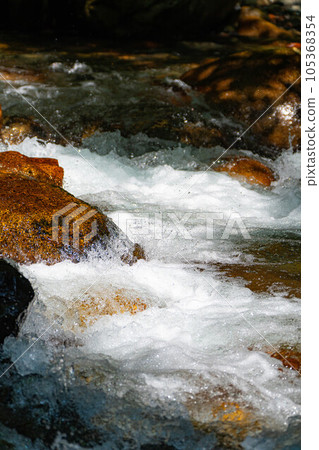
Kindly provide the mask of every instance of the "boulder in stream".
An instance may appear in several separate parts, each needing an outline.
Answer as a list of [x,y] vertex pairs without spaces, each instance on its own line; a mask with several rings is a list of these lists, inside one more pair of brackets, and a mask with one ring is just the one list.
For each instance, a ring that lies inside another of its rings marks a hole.
[[50,160],[30,158],[11,152],[2,152],[0,156],[1,161],[0,168],[0,253],[2,257],[10,258],[19,263],[27,263],[44,262],[51,264],[67,259],[77,262],[92,249],[105,253],[112,257],[119,256],[125,262],[130,264],[144,257],[144,252],[140,246],[131,242],[112,221],[96,208],[77,198],[60,187],[61,181],[61,172],[56,162]]
[[36,179],[40,181],[52,183],[62,187],[64,171],[62,167],[60,167],[58,161],[53,158],[44,158],[28,157],[16,151],[9,151],[0,153],[0,173],[13,173]]
[[222,162],[217,165],[212,167],[215,171],[228,173],[230,176],[246,182],[253,185],[260,185],[265,187],[269,187],[276,178],[274,172],[267,166],[259,161],[252,158],[241,156],[232,156],[230,157],[226,157]]

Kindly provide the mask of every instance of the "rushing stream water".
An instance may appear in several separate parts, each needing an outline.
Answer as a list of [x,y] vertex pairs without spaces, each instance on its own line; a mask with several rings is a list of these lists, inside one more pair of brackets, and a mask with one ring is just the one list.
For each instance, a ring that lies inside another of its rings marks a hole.
[[[22,411],[32,404],[29,420],[36,432],[11,432],[3,426],[0,434],[19,448],[47,448],[46,440],[51,436],[54,449],[93,448],[169,448],[210,449],[230,434],[234,439],[224,446],[247,449],[298,448],[298,423],[300,412],[300,377],[296,371],[285,367],[268,353],[282,347],[299,348],[300,306],[299,291],[300,189],[300,154],[287,151],[275,159],[259,158],[279,175],[270,189],[250,186],[221,173],[206,170],[210,162],[224,151],[223,147],[197,148],[171,140],[170,136],[150,137],[140,128],[134,136],[115,130],[94,133],[75,148],[69,144],[45,143],[29,138],[10,148],[26,155],[57,158],[65,172],[64,189],[99,208],[115,221],[130,238],[144,247],[148,259],[127,266],[96,251],[87,260],[76,264],[66,261],[51,266],[39,264],[21,266],[22,273],[31,281],[36,293],[18,338],[6,338],[3,354],[14,360],[39,336],[44,335],[18,362],[2,382],[14,385],[13,404]],[[79,50],[73,58],[58,52],[37,51],[30,49],[7,61],[29,69],[46,70],[50,74],[44,81],[14,81],[11,85],[1,82],[0,103],[7,114],[31,114],[30,106],[18,95],[22,94],[59,130],[65,130],[74,122],[82,122],[92,115],[119,122],[128,130],[136,123],[167,118],[177,122],[226,120],[211,115],[202,98],[194,94],[191,105],[175,108],[164,96],[174,95],[173,87],[183,85],[178,79],[195,58],[172,52],[155,57],[132,55],[130,67],[125,56],[97,54],[90,59]],[[106,314],[104,301],[122,294],[134,303],[138,298],[144,306],[135,314]],[[269,272],[271,288],[250,289],[245,281],[248,267],[260,280]],[[223,402],[233,407],[234,420],[229,421],[223,413]],[[241,154],[253,155],[246,148]]]

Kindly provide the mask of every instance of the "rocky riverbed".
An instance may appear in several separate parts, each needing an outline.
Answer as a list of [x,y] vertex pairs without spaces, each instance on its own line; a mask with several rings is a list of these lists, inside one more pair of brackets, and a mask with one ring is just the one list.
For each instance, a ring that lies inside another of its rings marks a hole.
[[[300,42],[298,5],[268,4],[261,6],[248,1],[235,10],[229,1],[221,13],[226,23],[207,32],[205,23],[191,34],[185,24],[176,29],[178,40],[163,39],[173,26],[170,21],[158,40],[148,31],[142,40],[140,24],[155,23],[166,11],[161,1],[152,22],[141,1],[136,7],[130,30],[130,43],[89,34],[84,37],[43,35],[42,40],[6,33],[0,37],[0,318],[1,322],[0,373],[0,447],[43,449],[206,449],[300,448]],[[99,2],[92,2],[87,29],[111,19]],[[113,22],[121,15],[119,6]],[[120,35],[123,28],[114,25]]]

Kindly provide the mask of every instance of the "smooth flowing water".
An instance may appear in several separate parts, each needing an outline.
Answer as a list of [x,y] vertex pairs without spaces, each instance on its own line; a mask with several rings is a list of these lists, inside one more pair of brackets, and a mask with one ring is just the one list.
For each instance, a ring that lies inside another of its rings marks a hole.
[[[163,119],[206,123],[226,119],[211,113],[201,97],[192,93],[192,104],[175,107],[166,99],[177,95],[172,87],[182,85],[178,78],[195,58],[173,53],[156,57],[98,54],[90,59],[79,51],[74,58],[57,52],[32,52],[30,48],[11,62],[29,69],[48,70],[48,78],[38,82],[14,81],[11,85],[1,82],[0,103],[7,114],[30,114],[30,107],[18,94],[22,94],[60,131],[93,115],[124,125],[125,133],[115,130],[93,133],[75,147],[44,142],[29,138],[9,148],[29,156],[54,157],[65,170],[64,189],[98,207],[116,222],[129,237],[143,246],[148,257],[129,267],[97,251],[90,253],[88,260],[76,264],[66,261],[50,266],[39,264],[20,267],[36,289],[36,299],[29,310],[18,338],[6,338],[3,353],[14,361],[37,337],[42,336],[16,364],[12,374],[5,382],[14,386],[13,404],[20,410],[31,404],[30,427],[38,430],[34,435],[21,429],[14,435],[3,426],[2,435],[21,448],[46,448],[47,435],[51,435],[53,448],[218,448],[298,448],[298,424],[300,412],[300,378],[298,372],[269,355],[282,348],[300,349],[299,255],[300,223],[300,154],[286,151],[275,159],[258,158],[278,173],[278,180],[268,189],[252,186],[206,168],[224,151],[222,147],[198,148],[176,142],[168,136],[154,137],[143,132],[143,127],[137,127],[135,136],[128,133],[136,123]],[[120,296],[135,304],[136,314],[119,311],[116,301]],[[238,153],[253,156],[248,148]]]

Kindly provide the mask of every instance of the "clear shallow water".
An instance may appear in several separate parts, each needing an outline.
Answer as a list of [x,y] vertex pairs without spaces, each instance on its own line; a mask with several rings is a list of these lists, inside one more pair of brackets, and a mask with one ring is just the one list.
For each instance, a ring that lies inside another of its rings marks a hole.
[[[224,401],[235,408],[235,428],[247,430],[241,436],[233,432],[235,442],[242,441],[243,448],[294,448],[298,448],[298,432],[296,426],[300,412],[300,379],[294,370],[282,369],[282,363],[267,354],[265,349],[299,345],[300,300],[288,294],[284,284],[270,292],[254,292],[246,287],[241,279],[226,277],[219,272],[217,263],[251,266],[283,260],[293,264],[297,259],[300,222],[300,155],[287,152],[273,161],[263,159],[280,177],[268,190],[249,186],[220,173],[205,171],[210,163],[222,153],[223,148],[201,149],[139,134],[125,139],[118,131],[96,134],[85,140],[80,148],[64,147],[30,139],[10,148],[29,156],[48,156],[57,158],[65,171],[64,188],[73,194],[97,206],[115,221],[130,238],[145,248],[147,260],[127,267],[116,261],[109,261],[102,253],[92,253],[88,261],[75,264],[66,261],[52,266],[41,264],[20,267],[38,293],[27,315],[18,339],[7,338],[3,352],[14,360],[39,336],[44,335],[16,364],[12,383],[18,385],[16,404],[32,402],[32,392],[36,391],[39,404],[51,404],[43,414],[44,419],[51,414],[64,417],[59,408],[64,401],[84,422],[86,437],[66,433],[76,428],[69,416],[65,419],[65,431],[61,423],[51,430],[55,448],[77,448],[81,445],[99,448],[141,448],[143,444],[172,445],[178,448],[212,448],[228,419],[218,410]],[[107,315],[104,304],[114,302],[118,294],[134,302],[137,298],[144,306],[141,312]],[[59,66],[50,64],[53,72],[85,70],[86,75],[94,72],[89,66]],[[52,110],[59,95],[61,104],[70,93],[70,86],[65,91],[52,89]],[[41,86],[28,85],[23,88],[29,94],[41,96]],[[226,240],[224,233],[230,218],[236,219],[229,235]],[[278,243],[290,251],[276,254]],[[120,89],[126,80],[119,80],[119,90],[124,99],[127,94]],[[40,436],[33,446],[40,448],[44,445]],[[194,422],[203,424],[202,429],[191,426]],[[16,436],[13,441],[21,443],[24,438]],[[12,91],[3,94],[10,101]],[[32,445],[25,439],[25,447]]]

